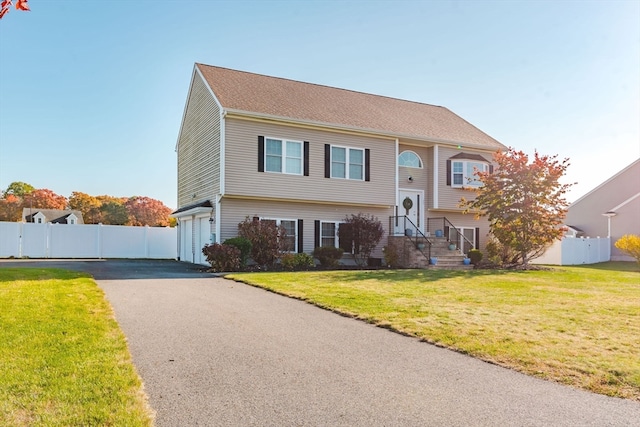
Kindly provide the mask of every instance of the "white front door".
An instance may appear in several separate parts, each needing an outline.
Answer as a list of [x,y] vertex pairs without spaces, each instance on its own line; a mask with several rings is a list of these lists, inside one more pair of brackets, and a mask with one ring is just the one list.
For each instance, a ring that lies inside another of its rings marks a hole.
[[424,191],[420,190],[413,190],[399,189],[399,198],[398,215],[406,215],[409,219],[420,231],[424,233],[424,224],[425,220],[424,215]]

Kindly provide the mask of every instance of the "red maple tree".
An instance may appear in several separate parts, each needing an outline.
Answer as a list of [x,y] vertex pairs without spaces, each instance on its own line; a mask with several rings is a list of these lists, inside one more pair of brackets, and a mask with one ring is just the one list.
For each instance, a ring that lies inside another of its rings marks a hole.
[[[0,4],[0,20],[9,12],[10,8],[13,4],[13,0],[3,0]],[[27,11],[31,11],[27,4],[28,0],[16,0],[15,7],[16,10]]]
[[63,210],[67,208],[67,204],[68,202],[66,197],[59,195],[48,189],[37,189],[25,196],[23,206],[27,207],[45,209],[58,209]]

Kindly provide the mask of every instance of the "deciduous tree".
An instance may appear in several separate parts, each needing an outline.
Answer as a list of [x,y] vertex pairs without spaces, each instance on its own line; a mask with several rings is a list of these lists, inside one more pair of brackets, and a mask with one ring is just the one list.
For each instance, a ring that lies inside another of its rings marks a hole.
[[95,197],[81,192],[74,191],[69,198],[68,203],[70,208],[81,211],[85,224],[96,224],[101,222],[101,213],[100,209],[103,203]]
[[0,199],[0,221],[6,221],[13,222],[20,221],[22,216],[22,205],[23,201],[18,197],[12,194],[6,194],[4,198]]
[[100,220],[103,224],[116,225],[125,225],[129,220],[129,216],[127,210],[123,203],[116,198],[113,199],[102,203],[100,210]]
[[261,221],[257,217],[251,218],[247,217],[244,221],[238,224],[239,236],[245,238],[251,242],[251,257],[255,263],[261,266],[272,266],[281,254],[286,234],[286,230],[282,227],[277,226],[275,221]]
[[[349,215],[344,219],[344,223],[339,230],[340,239],[348,242],[352,242],[354,259],[359,266],[365,266],[372,251],[380,241],[384,233],[384,229],[380,221],[375,216],[361,213]],[[350,252],[352,248],[342,248]]]
[[[10,8],[13,4],[13,0],[3,0],[0,4],[0,20],[9,12]],[[15,7],[16,10],[27,11],[31,11],[27,4],[28,0],[16,0]]]
[[640,265],[640,236],[631,234],[628,234],[623,236],[615,242],[615,246],[621,251],[636,259],[636,260]]
[[7,188],[4,192],[5,196],[9,194],[16,196],[20,198],[24,198],[24,196],[34,191],[36,189],[31,185],[24,182],[16,181],[18,182],[12,182]]
[[482,183],[482,187],[474,189],[476,196],[474,200],[460,200],[466,212],[475,211],[477,216],[486,216],[489,221],[491,233],[501,244],[514,250],[517,254],[516,262],[526,268],[531,260],[539,257],[550,244],[564,234],[562,224],[568,204],[564,196],[572,184],[560,184],[560,180],[564,175],[569,164],[569,159],[557,160],[557,156],[540,155],[536,151],[532,162],[526,153],[509,148],[506,152],[495,152],[494,157],[497,167],[494,173],[476,171],[475,174]]
[[24,207],[47,209],[67,209],[67,201],[66,197],[59,195],[48,189],[37,189],[28,194],[24,198]]
[[161,201],[148,197],[135,196],[130,198],[124,203],[129,216],[128,225],[145,226],[169,226],[169,216],[171,213],[171,209],[164,205]]

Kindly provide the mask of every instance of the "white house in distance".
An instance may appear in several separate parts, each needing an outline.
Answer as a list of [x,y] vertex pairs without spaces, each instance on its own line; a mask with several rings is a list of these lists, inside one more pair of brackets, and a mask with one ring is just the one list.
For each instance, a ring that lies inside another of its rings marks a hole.
[[593,237],[611,237],[611,261],[635,261],[631,257],[624,254],[615,247],[615,242],[625,234],[631,234],[640,235],[640,158],[628,166],[570,205],[565,222],[568,226],[581,231],[584,236]]
[[[484,248],[489,223],[464,214],[458,205],[461,198],[473,196],[464,188],[480,184],[472,179],[474,169],[491,170],[492,154],[507,147],[444,107],[195,63],[176,147],[178,176],[178,208],[173,214],[179,225],[179,257],[184,261],[206,264],[200,249],[207,243],[218,242],[237,236],[239,223],[248,217],[254,220],[272,221],[286,228],[291,251],[310,253],[318,246],[349,246],[338,237],[341,223],[347,215],[362,213],[374,215],[380,219],[387,235],[407,234],[433,236],[439,230],[464,253],[473,247]],[[382,257],[383,239],[373,256]]]
[[84,224],[82,213],[78,210],[41,209],[39,208],[23,208],[22,218],[22,222],[33,223],[44,223],[65,224],[69,224],[73,225],[78,224]]

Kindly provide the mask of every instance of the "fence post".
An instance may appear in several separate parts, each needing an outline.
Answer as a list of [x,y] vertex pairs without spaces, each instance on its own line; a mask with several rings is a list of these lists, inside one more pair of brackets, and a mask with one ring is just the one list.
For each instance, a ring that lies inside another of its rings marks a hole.
[[19,231],[18,253],[18,257],[21,258],[22,258],[23,250],[23,228],[24,222],[20,222]]
[[45,226],[46,239],[45,240],[45,258],[50,258],[51,234],[51,223],[46,223]]
[[149,238],[148,234],[149,230],[149,226],[147,225],[145,226],[144,237],[144,248],[145,258],[149,258]]
[[102,231],[103,233],[102,223],[98,223],[97,231],[98,235],[97,237],[98,251],[98,259],[102,259],[103,250],[102,245]]

